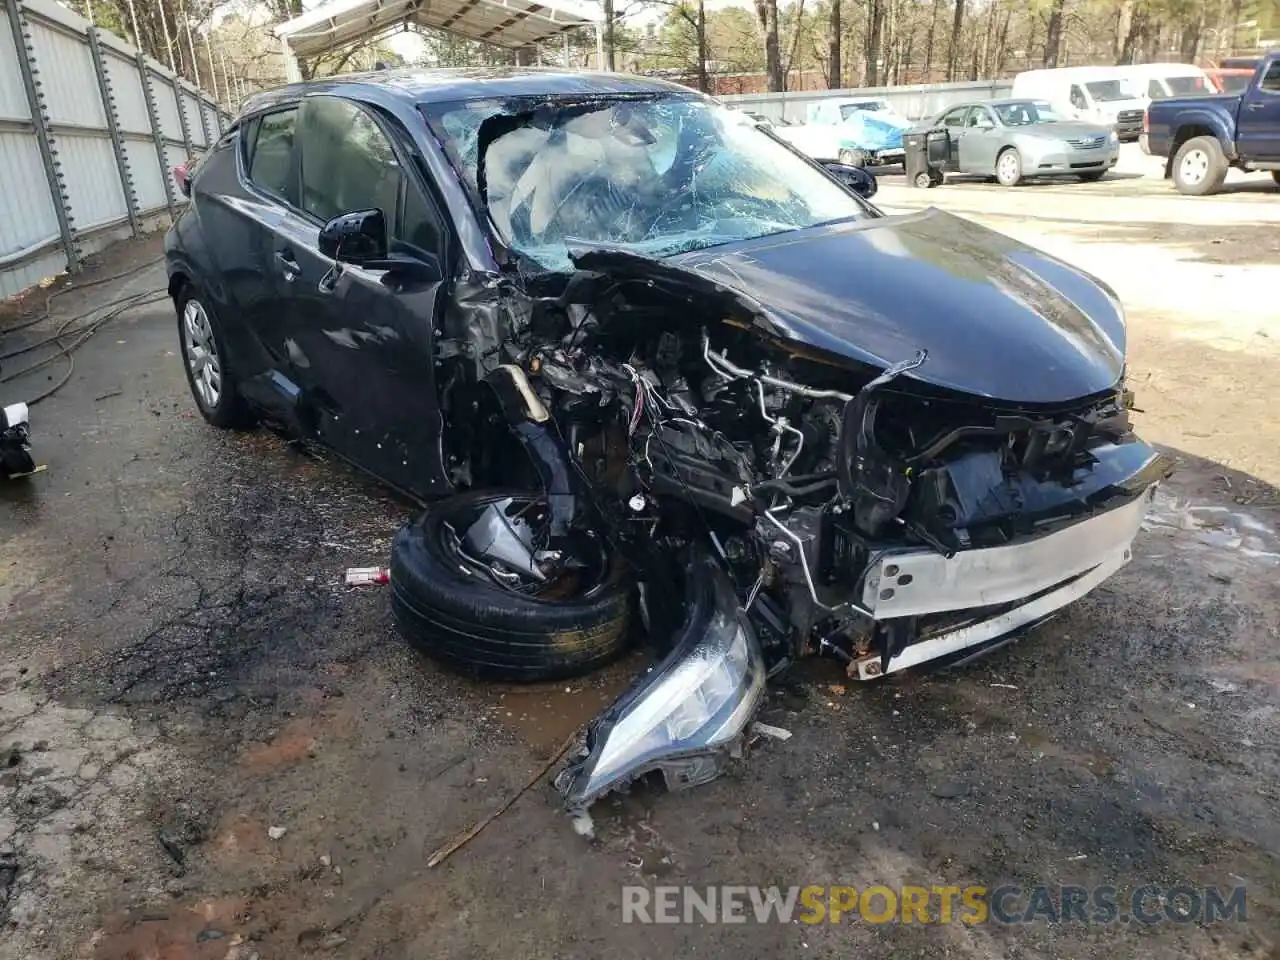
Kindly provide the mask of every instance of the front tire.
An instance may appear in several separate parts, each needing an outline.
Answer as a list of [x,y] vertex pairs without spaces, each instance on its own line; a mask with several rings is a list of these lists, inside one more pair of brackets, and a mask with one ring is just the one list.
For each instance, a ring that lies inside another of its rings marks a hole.
[[633,591],[622,557],[610,550],[602,572],[585,590],[567,596],[539,597],[506,589],[459,561],[446,538],[465,529],[465,518],[502,501],[532,501],[528,494],[488,490],[465,493],[436,502],[419,520],[404,525],[394,537],[391,559],[391,609],[401,632],[419,651],[459,672],[480,679],[508,682],[537,682],[579,676],[603,666],[624,651],[629,643]]
[[1080,181],[1088,183],[1091,182],[1099,182],[1105,175],[1105,171],[1091,171],[1089,172],[1078,174]]
[[175,298],[181,353],[190,389],[202,416],[209,423],[223,429],[247,428],[253,425],[253,414],[238,390],[238,384],[227,358],[225,332],[202,290],[191,282],[186,282]]
[[1012,187],[1019,185],[1023,179],[1021,159],[1016,148],[1008,147],[998,157],[996,163],[996,174],[998,182],[1003,186]]
[[1217,192],[1225,179],[1229,165],[1221,146],[1216,137],[1202,136],[1190,139],[1184,143],[1175,156],[1172,171],[1175,186],[1181,194],[1193,196],[1205,196]]

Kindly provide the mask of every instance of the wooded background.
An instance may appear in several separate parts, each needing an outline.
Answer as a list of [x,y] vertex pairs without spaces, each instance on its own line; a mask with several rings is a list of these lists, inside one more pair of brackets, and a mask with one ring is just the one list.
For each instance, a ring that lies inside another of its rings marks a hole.
[[[599,5],[604,21],[605,57],[609,68],[662,74],[714,93],[799,90],[999,78],[1033,67],[1171,61],[1211,64],[1228,55],[1256,52],[1280,36],[1280,0],[787,0],[743,0],[743,6],[708,6],[707,0],[588,0]],[[271,27],[302,13],[301,0],[242,0],[232,7],[210,0],[73,0],[69,4],[104,28],[111,29],[232,105],[241,95],[283,82],[283,67]],[[436,32],[416,31],[423,37],[414,64],[450,66],[528,62],[563,63],[566,49],[559,42],[519,53]],[[383,41],[368,41],[301,64],[306,77],[402,61]],[[595,66],[596,42],[593,31],[583,30],[569,36],[568,59],[573,66]]]

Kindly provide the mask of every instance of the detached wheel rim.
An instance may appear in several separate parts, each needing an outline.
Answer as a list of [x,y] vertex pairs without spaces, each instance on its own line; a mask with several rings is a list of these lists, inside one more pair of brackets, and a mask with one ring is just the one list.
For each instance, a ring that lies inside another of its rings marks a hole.
[[1179,179],[1189,185],[1196,185],[1204,181],[1208,174],[1210,160],[1206,151],[1197,148],[1189,151],[1183,156],[1179,166]]
[[1018,178],[1020,170],[1020,164],[1017,155],[1012,151],[1008,151],[999,158],[998,165],[998,174],[1001,180],[1006,181],[1012,181]]
[[550,601],[566,601],[591,596],[606,584],[610,570],[606,547],[599,537],[588,534],[566,538],[567,542],[552,544],[549,529],[550,514],[545,497],[512,495],[470,505],[441,518],[442,541],[447,554],[467,576],[487,579],[498,587],[529,598]]
[[212,410],[217,407],[222,394],[221,387],[221,372],[216,343],[207,312],[198,300],[192,299],[187,302],[183,310],[184,351],[193,386],[199,399],[206,409]]

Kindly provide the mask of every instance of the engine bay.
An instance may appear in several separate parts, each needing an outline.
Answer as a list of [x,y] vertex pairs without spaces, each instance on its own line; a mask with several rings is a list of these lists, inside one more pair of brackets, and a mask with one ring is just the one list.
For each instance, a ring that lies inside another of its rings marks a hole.
[[[882,370],[767,334],[743,302],[726,291],[609,271],[581,272],[557,290],[532,295],[510,336],[495,342],[484,363],[458,356],[443,394],[454,484],[509,484],[514,459],[496,438],[509,430],[529,457],[551,504],[551,541],[530,546],[537,556],[571,556],[564,543],[585,532],[598,532],[628,558],[644,596],[665,593],[672,550],[695,540],[709,541],[755,627],[772,669],[814,653],[838,658],[854,676],[857,660],[878,655],[883,663],[938,625],[926,617],[878,618],[866,598],[876,594],[871,562],[886,551],[922,548],[942,556],[1039,537],[1140,491],[1117,485],[1135,466],[1121,451],[1134,438],[1129,421],[1130,396],[1122,388],[1056,407],[1013,406],[949,392],[910,376],[930,361],[924,349]],[[496,406],[476,393],[497,395]]]

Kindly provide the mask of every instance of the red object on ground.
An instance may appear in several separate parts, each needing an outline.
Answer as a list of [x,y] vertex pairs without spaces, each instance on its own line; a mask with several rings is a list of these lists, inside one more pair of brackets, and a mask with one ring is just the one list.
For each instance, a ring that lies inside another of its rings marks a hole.
[[362,568],[347,568],[345,580],[347,585],[367,585],[374,584],[381,585],[389,583],[390,577],[390,568],[376,567],[364,567]]

